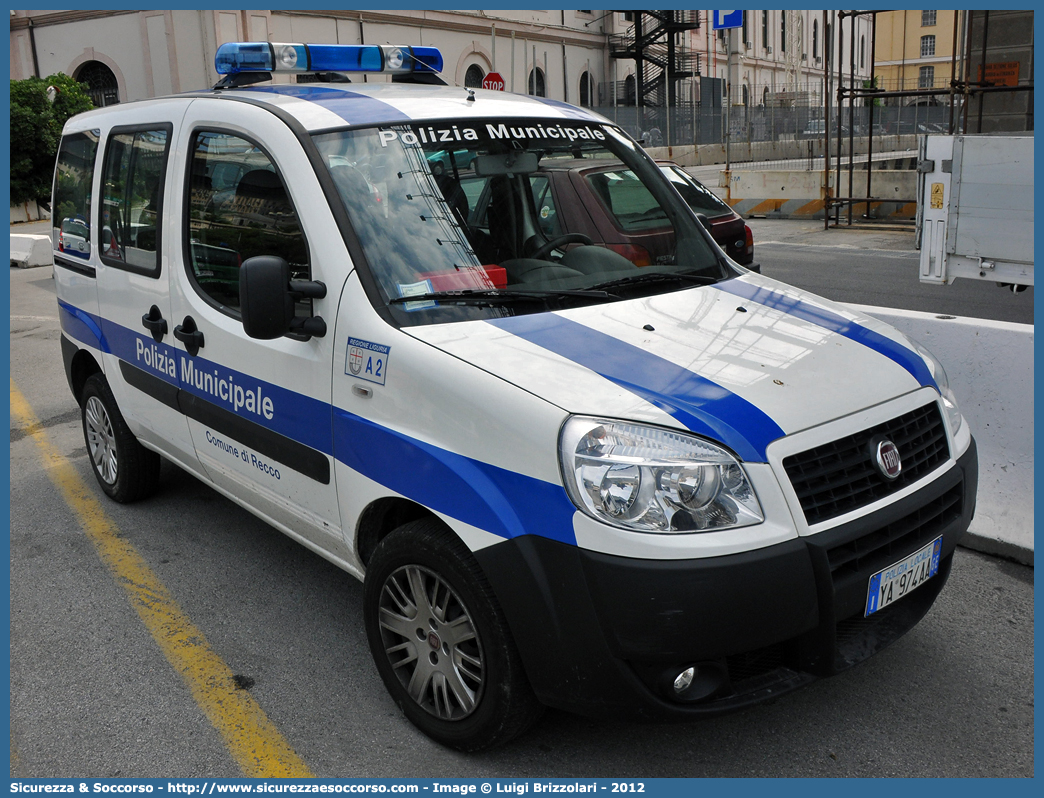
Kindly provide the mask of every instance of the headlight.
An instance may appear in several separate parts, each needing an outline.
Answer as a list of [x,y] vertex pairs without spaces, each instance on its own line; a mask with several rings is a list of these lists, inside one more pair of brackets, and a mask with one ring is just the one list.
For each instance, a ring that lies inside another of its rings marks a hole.
[[725,450],[709,442],[681,432],[627,423],[574,416],[562,428],[560,452],[565,484],[571,499],[581,510],[599,520],[612,525],[643,532],[676,533],[712,531],[761,523],[765,518],[742,466]]
[[940,392],[942,401],[954,435],[956,434],[962,423],[963,419],[958,407],[955,395],[949,385],[947,374],[941,362],[926,348],[915,340],[907,338],[925,362],[931,372]]

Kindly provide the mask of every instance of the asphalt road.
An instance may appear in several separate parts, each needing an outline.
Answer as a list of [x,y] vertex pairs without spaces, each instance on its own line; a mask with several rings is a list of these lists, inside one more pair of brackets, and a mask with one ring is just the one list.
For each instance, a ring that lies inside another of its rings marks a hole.
[[[533,731],[507,748],[471,757],[444,750],[414,730],[392,705],[370,660],[361,621],[361,585],[173,466],[165,465],[160,493],[142,504],[122,506],[103,500],[104,511],[139,554],[316,776],[458,777],[503,776],[703,777],[708,776],[1033,776],[1033,570],[960,548],[949,584],[927,618],[905,638],[861,667],[772,702],[723,718],[685,725],[640,725],[598,722],[550,711]],[[11,423],[11,777],[236,777],[240,769],[182,679],[162,654],[47,474],[34,440]],[[104,499],[89,470],[77,411],[62,373],[56,309],[49,269],[11,270],[11,377],[39,418],[55,450],[71,461],[93,493]],[[833,254],[810,249],[806,261],[823,254],[822,270]],[[767,273],[780,268],[764,257]]]
[[825,230],[822,221],[812,222],[789,220],[748,219],[754,235],[756,260],[760,262],[763,274],[837,301],[931,313],[1033,324],[1034,287],[1016,294],[991,282],[960,278],[950,285],[924,284],[918,280],[919,253],[914,247],[914,230],[897,228],[857,229],[833,228]]

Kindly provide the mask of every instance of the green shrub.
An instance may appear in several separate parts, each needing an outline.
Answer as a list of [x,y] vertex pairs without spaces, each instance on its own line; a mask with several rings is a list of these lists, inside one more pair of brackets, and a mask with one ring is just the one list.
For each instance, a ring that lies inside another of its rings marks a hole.
[[[63,126],[70,116],[92,109],[94,104],[87,93],[87,86],[59,72],[44,79],[34,77],[10,82],[10,150],[11,204],[37,200],[45,204],[49,202],[55,160]],[[47,89],[53,86],[57,91],[53,104],[48,98]]]

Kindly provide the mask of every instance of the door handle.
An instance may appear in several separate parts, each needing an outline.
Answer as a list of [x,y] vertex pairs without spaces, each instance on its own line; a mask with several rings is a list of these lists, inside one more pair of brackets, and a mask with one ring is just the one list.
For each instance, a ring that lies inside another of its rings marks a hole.
[[181,325],[177,325],[174,329],[174,337],[185,344],[186,349],[190,355],[195,356],[204,345],[204,334],[198,329],[194,320],[191,316],[186,316]]
[[168,325],[166,320],[162,317],[160,309],[156,305],[152,305],[148,313],[142,316],[142,325],[151,332],[153,337],[156,342],[160,342],[168,331]]

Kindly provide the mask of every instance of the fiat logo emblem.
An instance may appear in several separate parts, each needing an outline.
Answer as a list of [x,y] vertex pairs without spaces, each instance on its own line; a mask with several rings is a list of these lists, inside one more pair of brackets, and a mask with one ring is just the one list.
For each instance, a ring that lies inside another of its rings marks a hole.
[[875,451],[875,464],[880,473],[888,480],[893,480],[897,478],[901,471],[901,458],[897,447],[891,440],[884,440],[877,443]]

